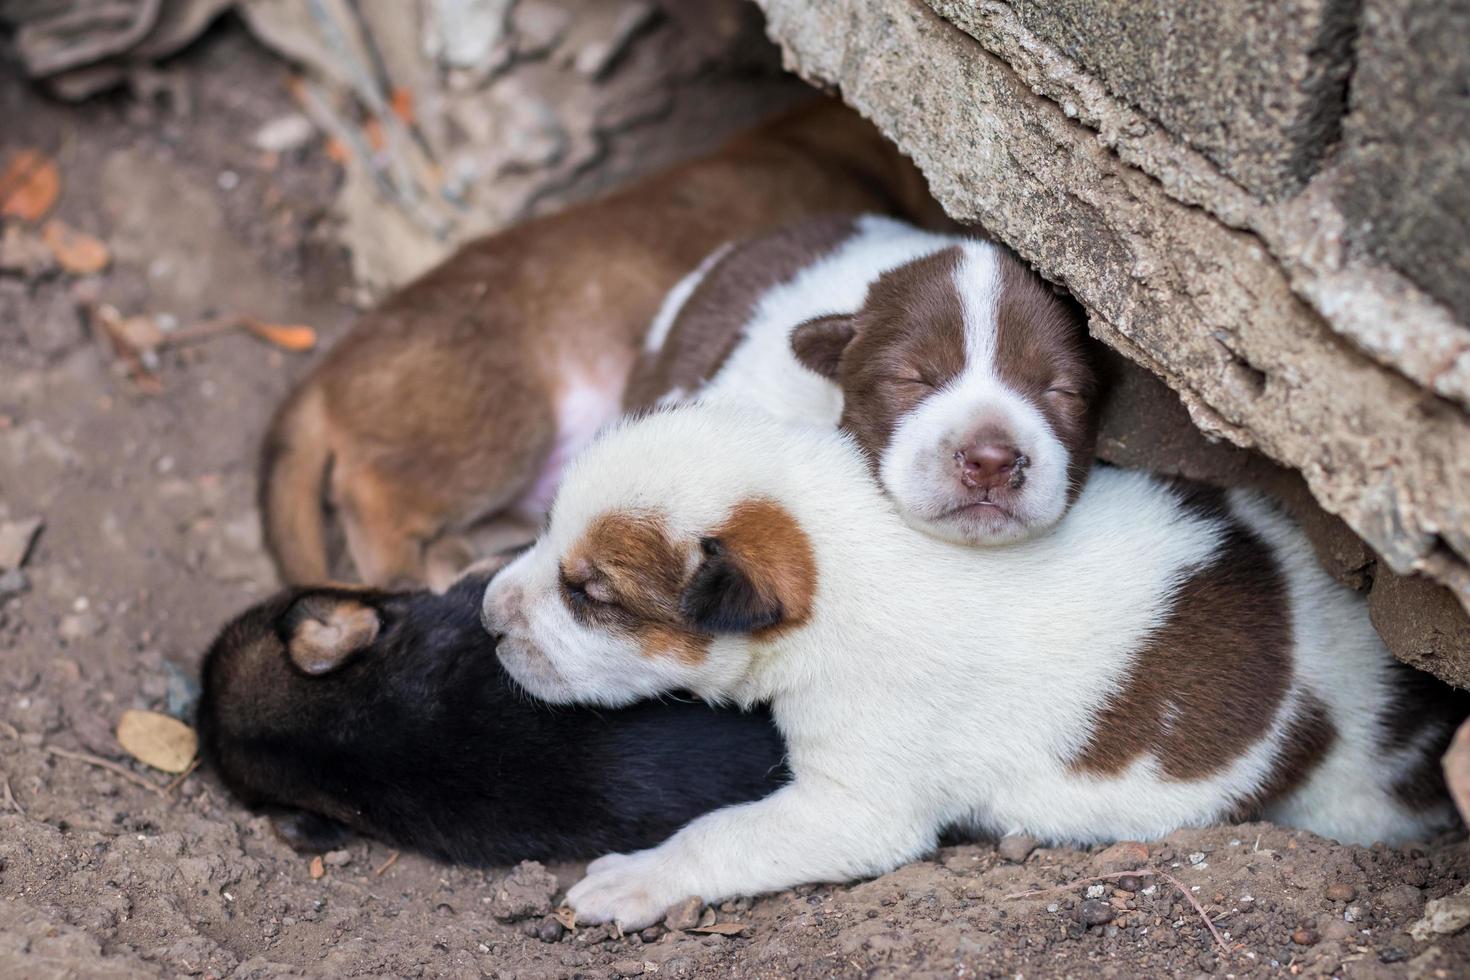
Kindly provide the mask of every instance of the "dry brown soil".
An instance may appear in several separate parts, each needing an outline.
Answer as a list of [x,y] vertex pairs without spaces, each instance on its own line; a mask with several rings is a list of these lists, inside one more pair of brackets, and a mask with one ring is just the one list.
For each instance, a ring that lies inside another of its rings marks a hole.
[[[316,146],[266,165],[247,138],[262,122],[288,110],[280,66],[227,27],[169,69],[193,103],[189,114],[120,95],[73,108],[43,101],[9,73],[0,73],[0,158],[25,145],[55,154],[65,181],[59,216],[109,243],[114,266],[96,279],[0,274],[0,522],[40,516],[46,524],[24,571],[29,586],[0,605],[0,977],[289,976],[1196,976],[1468,976],[1470,931],[1417,941],[1406,932],[1429,900],[1456,893],[1470,881],[1470,855],[1461,836],[1399,849],[1348,847],[1263,824],[1182,832],[1131,855],[1178,880],[1146,875],[1097,883],[1093,898],[1079,879],[1128,867],[1127,858],[1065,849],[1037,849],[1022,865],[1003,860],[992,844],[957,845],[878,880],[844,887],[813,887],[691,914],[689,920],[744,925],[737,936],[657,929],[618,939],[602,927],[567,932],[548,918],[550,889],[530,887],[521,922],[496,919],[505,871],[454,869],[408,854],[390,865],[386,847],[363,839],[328,857],[321,878],[273,835],[267,822],[234,803],[207,770],[163,794],[65,752],[103,758],[157,787],[165,778],[126,760],[111,732],[124,708],[179,709],[187,700],[201,649],[225,617],[273,588],[253,509],[254,451],[270,407],[309,360],[236,335],[162,355],[154,395],[131,381],[78,307],[98,297],[127,313],[169,314],[186,325],[223,310],[316,325],[330,340],[350,321],[346,268],[325,213],[338,173]],[[677,114],[648,125],[649,144],[676,148],[696,140]],[[655,164],[624,146],[608,165]],[[1220,950],[1187,897],[1194,898],[1222,935]],[[1051,893],[1013,900],[1010,894],[1073,882]],[[554,868],[564,889],[580,869]]]

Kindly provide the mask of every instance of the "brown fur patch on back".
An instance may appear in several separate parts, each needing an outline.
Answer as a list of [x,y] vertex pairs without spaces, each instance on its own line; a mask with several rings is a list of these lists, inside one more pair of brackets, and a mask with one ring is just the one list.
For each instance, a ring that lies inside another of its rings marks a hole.
[[1324,759],[1337,739],[1337,732],[1329,717],[1326,706],[1315,694],[1305,692],[1287,729],[1267,779],[1249,796],[1237,804],[1229,819],[1244,821],[1258,818],[1262,807],[1297,788]]
[[[633,638],[647,657],[670,657],[691,665],[703,661],[711,636],[687,628],[679,604],[690,563],[685,553],[671,540],[662,517],[652,513],[610,512],[594,520],[579,543],[568,552],[561,569],[564,598],[578,617]],[[578,588],[609,592],[614,602],[596,602],[576,596]]]
[[768,637],[805,622],[810,617],[817,586],[817,566],[808,536],[792,516],[777,502],[765,498],[741,501],[714,534],[738,563],[741,571],[757,595],[776,603],[781,611],[780,623],[755,633],[756,637]]
[[1039,277],[1008,252],[1000,250],[996,258],[999,277],[996,330],[995,369],[1004,382],[1038,409],[1067,451],[1069,462],[1069,499],[1074,501],[1092,464],[1099,420],[1097,375],[1080,308],[1061,299]]
[[1199,779],[1220,771],[1268,733],[1292,678],[1290,611],[1285,601],[1285,583],[1272,550],[1243,524],[1231,524],[1214,561],[1180,586],[1169,614],[1136,655],[1130,677],[1100,713],[1088,744],[1072,762],[1074,771],[1116,776],[1141,755],[1154,755],[1166,777],[1180,780]]
[[842,357],[840,377],[845,399],[840,426],[853,435],[868,455],[875,472],[899,419],[962,371],[966,363],[964,307],[955,285],[955,273],[963,251],[956,245],[886,272],[871,286],[859,318],[858,332]]
[[795,224],[770,235],[736,245],[710,268],[685,302],[659,351],[643,356],[635,367],[623,400],[628,411],[652,406],[663,396],[679,389],[692,394],[715,375],[736,347],[760,299],[772,289],[793,279],[797,274],[832,251],[855,231],[855,218],[847,215],[830,215]]

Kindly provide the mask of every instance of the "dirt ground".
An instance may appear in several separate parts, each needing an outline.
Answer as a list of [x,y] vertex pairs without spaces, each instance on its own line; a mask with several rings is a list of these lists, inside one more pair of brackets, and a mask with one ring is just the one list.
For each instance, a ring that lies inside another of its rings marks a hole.
[[[119,95],[72,107],[44,101],[0,65],[0,164],[15,149],[35,146],[56,157],[64,182],[58,217],[106,241],[114,261],[104,274],[82,278],[53,271],[0,271],[0,522],[45,521],[21,575],[0,578],[0,978],[206,976],[602,977],[607,976],[1244,976],[1449,977],[1470,975],[1470,931],[1409,934],[1430,901],[1454,895],[1470,883],[1470,851],[1461,835],[1400,849],[1348,847],[1263,824],[1180,832],[1163,841],[1094,852],[963,843],[877,880],[844,887],[813,887],[686,913],[684,920],[621,938],[600,927],[567,931],[550,915],[556,895],[533,871],[455,869],[359,839],[314,869],[201,770],[166,790],[166,778],[127,759],[112,732],[123,709],[186,710],[201,650],[224,618],[274,588],[253,508],[255,448],[271,407],[310,360],[235,334],[162,353],[154,383],[132,377],[84,310],[98,302],[191,324],[225,311],[317,327],[328,342],[350,323],[352,286],[326,210],[340,172],[316,144],[269,161],[248,140],[261,124],[290,109],[280,65],[227,25],[169,69],[193,108]],[[615,147],[576,187],[583,193],[611,176],[650,166],[744,121],[758,100],[737,100],[742,111],[680,106]],[[791,93],[765,79],[762,100],[774,104]],[[553,867],[563,889],[581,869]]]

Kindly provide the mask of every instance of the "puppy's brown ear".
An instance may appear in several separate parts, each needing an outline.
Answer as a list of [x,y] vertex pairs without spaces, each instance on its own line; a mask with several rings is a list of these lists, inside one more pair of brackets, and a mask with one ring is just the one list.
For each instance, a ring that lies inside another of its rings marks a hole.
[[681,597],[681,610],[692,627],[707,633],[754,633],[800,623],[809,616],[816,588],[816,565],[806,533],[780,504],[763,498],[739,503],[712,536],[701,539],[703,559]]
[[836,380],[842,354],[855,335],[856,330],[855,319],[852,315],[835,314],[813,318],[797,326],[791,334],[790,345],[798,361],[810,370],[829,379]]
[[381,626],[378,614],[374,607],[354,597],[328,593],[312,593],[299,598],[281,619],[280,630],[290,659],[304,673],[315,676],[325,674],[343,665],[355,654],[369,646],[376,638]]

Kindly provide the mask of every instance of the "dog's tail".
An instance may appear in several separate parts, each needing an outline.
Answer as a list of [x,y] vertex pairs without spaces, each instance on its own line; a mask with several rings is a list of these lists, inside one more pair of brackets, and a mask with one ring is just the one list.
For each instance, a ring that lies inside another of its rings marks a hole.
[[289,584],[323,583],[328,580],[328,558],[323,494],[331,453],[325,398],[319,386],[308,381],[299,387],[277,410],[263,444],[259,496],[265,541],[282,579]]

